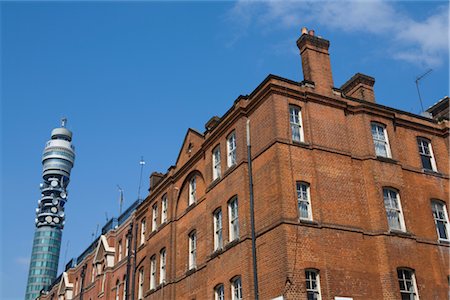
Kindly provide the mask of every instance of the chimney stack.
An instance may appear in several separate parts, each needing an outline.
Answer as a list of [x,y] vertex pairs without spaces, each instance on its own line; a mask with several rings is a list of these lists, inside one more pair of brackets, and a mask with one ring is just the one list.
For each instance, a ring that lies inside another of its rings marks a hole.
[[359,73],[357,73],[345,83],[340,88],[344,95],[371,102],[375,103],[375,96],[373,87],[375,82],[375,80],[373,77]]
[[316,91],[323,94],[331,95],[334,84],[332,76],[331,67],[328,49],[330,44],[328,40],[315,36],[314,30],[309,30],[304,26],[301,31],[302,34],[297,41],[297,45],[300,51],[304,80],[307,81],[314,82]]

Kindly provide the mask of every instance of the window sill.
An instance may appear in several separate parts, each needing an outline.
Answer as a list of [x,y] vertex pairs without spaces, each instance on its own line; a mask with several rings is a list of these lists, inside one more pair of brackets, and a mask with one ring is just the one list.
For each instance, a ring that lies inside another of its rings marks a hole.
[[208,191],[218,184],[220,182],[221,178],[221,176],[219,176],[219,177],[213,180],[208,187],[207,191]]
[[292,140],[292,142],[295,146],[296,145],[308,148],[310,147],[310,144],[303,141],[296,141]]
[[450,240],[446,240],[440,239],[438,241],[439,244],[444,245],[450,245]]
[[224,247],[223,251],[227,250],[236,245],[239,243],[239,238],[235,238],[235,239],[231,241]]
[[185,208],[185,213],[189,212],[190,211],[197,205],[197,202],[195,202],[187,206],[186,210]]
[[228,175],[230,173],[235,169],[236,169],[237,165],[237,163],[236,163],[232,165],[227,168],[224,173],[224,177]]
[[219,248],[215,250],[210,256],[211,260],[212,259],[218,256],[224,252],[224,249],[223,248]]
[[406,231],[397,230],[393,229],[391,229],[390,231],[389,229],[389,234],[403,237],[412,237],[412,234]]
[[299,222],[306,225],[310,225],[317,226],[319,225],[318,222],[312,220],[306,219],[301,219],[300,217]]
[[388,163],[397,164],[398,162],[398,161],[388,157],[380,156],[376,156],[376,159],[380,161]]
[[186,271],[186,276],[188,276],[196,272],[197,270],[197,268],[195,267],[192,268]]
[[427,174],[439,176],[442,176],[442,174],[436,171],[428,169],[422,169],[423,172]]

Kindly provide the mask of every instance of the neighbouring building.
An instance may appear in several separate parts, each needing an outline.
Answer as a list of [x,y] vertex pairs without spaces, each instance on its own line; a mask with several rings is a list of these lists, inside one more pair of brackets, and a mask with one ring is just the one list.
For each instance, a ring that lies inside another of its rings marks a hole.
[[65,204],[68,200],[67,195],[67,189],[70,179],[71,170],[74,166],[75,154],[75,149],[72,143],[72,132],[65,127],[67,119],[63,118],[61,127],[53,129],[51,133],[51,139],[46,143],[42,158],[42,163],[43,167],[42,176],[43,181],[40,185],[41,197],[38,201],[38,207],[36,208],[35,229],[32,252],[30,261],[25,300],[31,300],[36,299],[42,289],[48,286],[56,279],[57,275],[62,236],[65,220]]
[[[188,129],[175,164],[165,174],[151,173],[149,194],[127,217],[126,221],[111,227],[73,264],[54,283],[39,299],[49,299],[189,299],[254,299],[250,205],[250,178],[253,184],[258,287],[260,299],[447,299],[449,291],[449,253],[450,247],[448,210],[449,202],[449,123],[441,112],[448,108],[448,96],[433,107],[431,114],[440,118],[424,117],[377,104],[374,92],[374,78],[358,73],[339,88],[334,87],[329,54],[329,42],[304,28],[297,44],[300,50],[304,79],[301,83],[270,74],[250,95],[238,97],[222,117],[213,117],[206,123],[204,132]],[[251,148],[247,147],[246,123],[249,123]],[[252,168],[251,178],[249,174],[250,161]]]

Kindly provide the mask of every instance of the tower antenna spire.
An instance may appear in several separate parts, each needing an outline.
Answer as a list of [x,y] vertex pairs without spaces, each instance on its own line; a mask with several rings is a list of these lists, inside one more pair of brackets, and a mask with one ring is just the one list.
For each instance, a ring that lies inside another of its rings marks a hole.
[[138,200],[141,200],[140,193],[141,189],[142,179],[143,168],[145,164],[145,162],[143,158],[143,156],[141,156],[141,160],[139,161],[140,167],[140,176],[139,180],[138,195]]
[[61,127],[65,128],[67,123],[67,119],[68,118],[64,117],[62,118],[61,119]]

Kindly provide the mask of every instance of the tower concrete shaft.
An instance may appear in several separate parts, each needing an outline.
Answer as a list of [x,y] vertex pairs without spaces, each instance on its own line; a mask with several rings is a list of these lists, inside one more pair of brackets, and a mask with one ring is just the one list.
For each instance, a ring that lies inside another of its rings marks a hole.
[[51,138],[46,144],[42,157],[43,171],[42,176],[43,180],[40,185],[41,195],[36,212],[36,217],[35,221],[36,227],[34,238],[25,299],[30,300],[35,299],[43,288],[49,285],[55,280],[57,273],[61,245],[62,231],[65,221],[64,207],[67,201],[67,187],[69,183],[71,170],[74,164],[75,156],[74,147],[71,142],[72,140],[72,132],[65,128],[66,122],[63,118],[61,127],[53,129],[51,134]]

